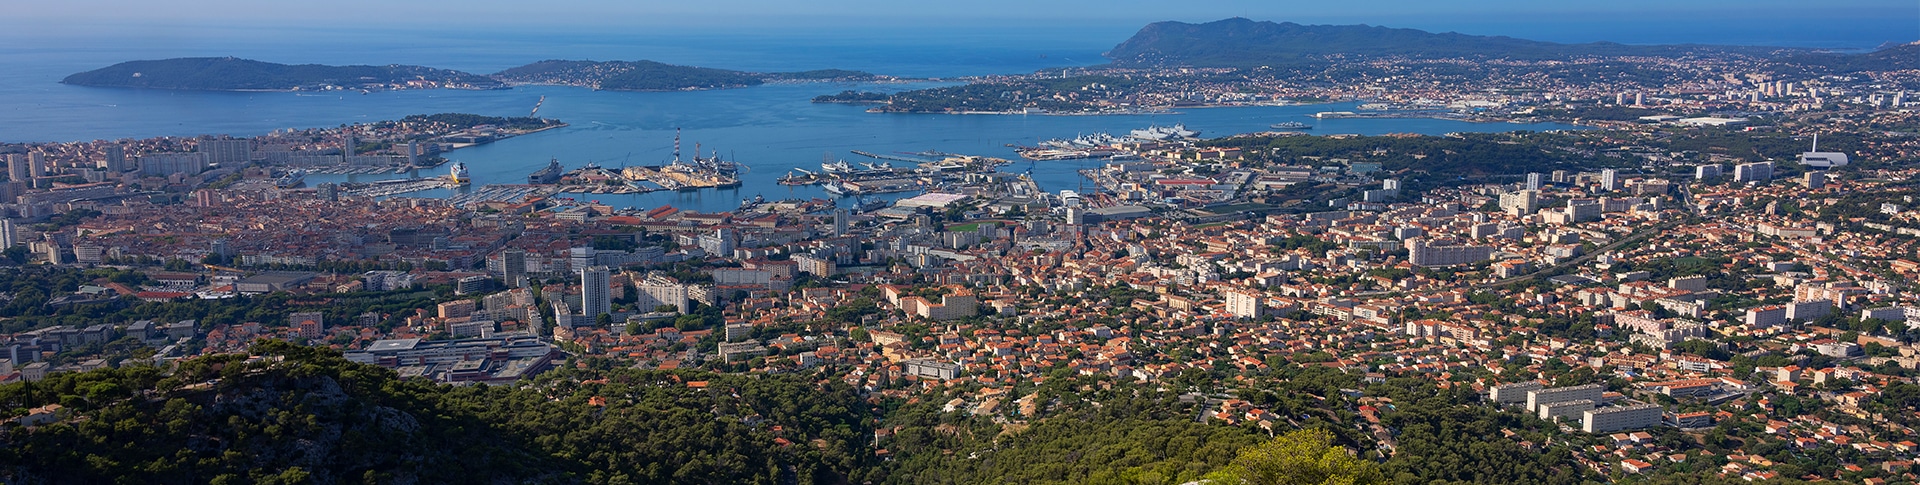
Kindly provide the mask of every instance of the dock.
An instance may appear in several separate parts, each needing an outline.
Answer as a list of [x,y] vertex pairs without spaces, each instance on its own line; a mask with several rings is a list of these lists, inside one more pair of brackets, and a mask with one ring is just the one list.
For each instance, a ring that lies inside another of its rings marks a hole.
[[331,166],[315,167],[304,169],[310,174],[355,175],[388,174],[404,174],[414,167],[404,166]]
[[383,181],[348,187],[343,189],[346,194],[365,197],[384,197],[437,189],[454,188],[456,184],[443,178],[433,178],[429,179],[410,179]]
[[859,150],[851,150],[851,153],[862,156],[878,159],[911,163],[917,164],[934,162],[935,160],[917,157],[912,157],[901,155],[878,154]]

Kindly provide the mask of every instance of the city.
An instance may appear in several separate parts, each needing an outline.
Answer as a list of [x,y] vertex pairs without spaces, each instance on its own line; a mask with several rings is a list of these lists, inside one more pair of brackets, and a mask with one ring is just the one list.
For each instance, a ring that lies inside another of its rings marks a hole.
[[[1103,66],[967,79],[968,84],[892,94],[874,113],[964,112],[1090,114],[1356,101],[1363,111],[1320,114],[1569,124],[1573,130],[1359,136],[1302,129],[1104,138],[1060,149],[1096,153],[1075,190],[1046,190],[1015,163],[985,155],[891,156],[901,167],[808,171],[805,183],[859,188],[894,179],[897,198],[754,199],[726,212],[605,205],[562,186],[621,184],[615,170],[545,168],[528,179],[440,197],[412,192],[467,183],[447,153],[585,121],[441,114],[240,137],[221,135],[0,145],[9,178],[0,189],[0,399],[8,459],[46,458],[0,477],[32,484],[64,469],[89,482],[148,466],[171,481],[285,481],[282,467],[243,477],[233,443],[325,442],[325,460],[272,447],[271,457],[321,481],[469,478],[432,455],[342,466],[347,450],[407,447],[370,436],[505,443],[471,450],[495,480],[612,483],[1255,483],[1247,449],[1312,441],[1358,463],[1355,483],[1705,483],[1827,481],[1880,484],[1920,482],[1920,327],[1920,180],[1920,78],[1910,66],[1797,75],[1775,58],[1674,56],[1503,61],[1376,57],[1314,74],[1263,69]],[[81,434],[194,437],[192,446],[139,462],[56,454],[58,440],[96,440]],[[627,169],[690,191],[741,183],[716,155],[681,166],[676,137],[673,166]],[[302,181],[309,174],[399,174],[415,186]],[[232,414],[232,424],[193,422],[209,408]]]

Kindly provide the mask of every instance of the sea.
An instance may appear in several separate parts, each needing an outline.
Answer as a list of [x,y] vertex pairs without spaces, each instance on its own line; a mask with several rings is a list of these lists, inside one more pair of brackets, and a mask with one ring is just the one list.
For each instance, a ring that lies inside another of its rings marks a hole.
[[[0,126],[0,142],[49,142],[217,134],[255,136],[286,128],[328,127],[444,112],[525,117],[544,96],[538,116],[560,119],[571,126],[446,153],[448,159],[467,164],[476,185],[525,183],[527,174],[556,159],[569,169],[591,164],[608,167],[661,164],[672,160],[675,133],[681,134],[682,157],[716,154],[749,166],[738,189],[620,195],[575,194],[574,198],[643,209],[666,205],[705,212],[731,210],[744,199],[832,198],[818,187],[783,187],[774,180],[797,169],[817,170],[823,161],[878,162],[850,151],[890,154],[930,151],[1000,157],[1018,161],[1000,170],[1029,174],[1047,191],[1088,187],[1078,170],[1100,165],[1096,160],[1032,162],[1017,159],[1011,146],[1101,132],[1117,134],[1156,125],[1183,125],[1208,137],[1267,130],[1270,124],[1287,121],[1309,122],[1313,134],[1449,133],[1579,129],[1564,124],[1473,123],[1432,119],[1313,119],[1313,112],[1353,109],[1350,104],[1183,109],[1175,113],[1102,116],[877,114],[860,106],[810,103],[811,97],[848,90],[894,91],[950,84],[959,76],[1023,73],[1104,63],[1100,54],[1132,33],[1137,24],[1005,29],[973,26],[932,29],[737,30],[711,29],[568,32],[360,29],[345,27],[244,27],[91,29],[77,32],[0,31]],[[491,91],[423,90],[356,93],[198,92],[79,87],[57,83],[63,76],[124,61],[191,56],[231,56],[283,63],[362,64],[413,64],[489,73],[543,59],[638,60],[763,72],[839,68],[931,80],[911,83],[804,83],[692,92],[612,92],[560,86],[527,86]],[[1878,42],[1863,38],[1844,43],[1801,42],[1821,48],[1870,48]],[[391,176],[313,176],[307,182],[368,181]],[[417,197],[446,197],[452,190],[413,193]],[[1658,42],[1713,40],[1657,38]]]

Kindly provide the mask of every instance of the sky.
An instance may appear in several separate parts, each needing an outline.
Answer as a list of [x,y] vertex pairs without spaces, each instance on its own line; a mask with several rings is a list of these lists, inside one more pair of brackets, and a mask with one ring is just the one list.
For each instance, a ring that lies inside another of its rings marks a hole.
[[[1021,28],[1102,28],[1129,32],[1149,22],[1167,20],[1201,22],[1233,17],[1305,23],[1366,24],[1569,42],[1608,40],[1632,43],[1658,43],[1689,39],[1688,32],[1709,40],[1720,34],[1734,38],[1726,43],[1756,43],[1776,35],[1782,38],[1811,36],[1810,28],[1865,38],[1910,42],[1920,39],[1920,0],[1606,0],[1602,1],[1518,0],[1443,1],[1425,0],[944,0],[697,0],[668,2],[655,0],[336,0],[293,2],[273,0],[75,0],[45,1],[17,0],[0,7],[10,27],[52,33],[83,34],[101,29],[151,31],[227,26],[352,26],[365,28],[460,29],[510,28],[525,31],[615,31],[637,29],[806,29]],[[1713,34],[1698,34],[1700,22],[1713,22]]]

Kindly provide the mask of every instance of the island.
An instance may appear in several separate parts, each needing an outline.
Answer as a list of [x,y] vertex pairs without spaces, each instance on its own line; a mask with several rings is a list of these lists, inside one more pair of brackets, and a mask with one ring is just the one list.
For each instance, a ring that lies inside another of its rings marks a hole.
[[585,87],[598,90],[631,91],[670,91],[724,89],[755,86],[771,82],[818,81],[858,82],[875,80],[881,77],[867,72],[834,69],[791,72],[761,73],[668,64],[648,60],[626,61],[545,60],[505,70],[492,75],[493,79],[512,84],[541,84]]
[[505,88],[506,84],[487,77],[455,70],[396,64],[381,66],[358,65],[334,66],[313,64],[289,65],[232,57],[203,57],[131,61],[68,76],[62,80],[63,84],[83,86],[206,91],[305,91],[431,89],[435,88],[480,90]]

